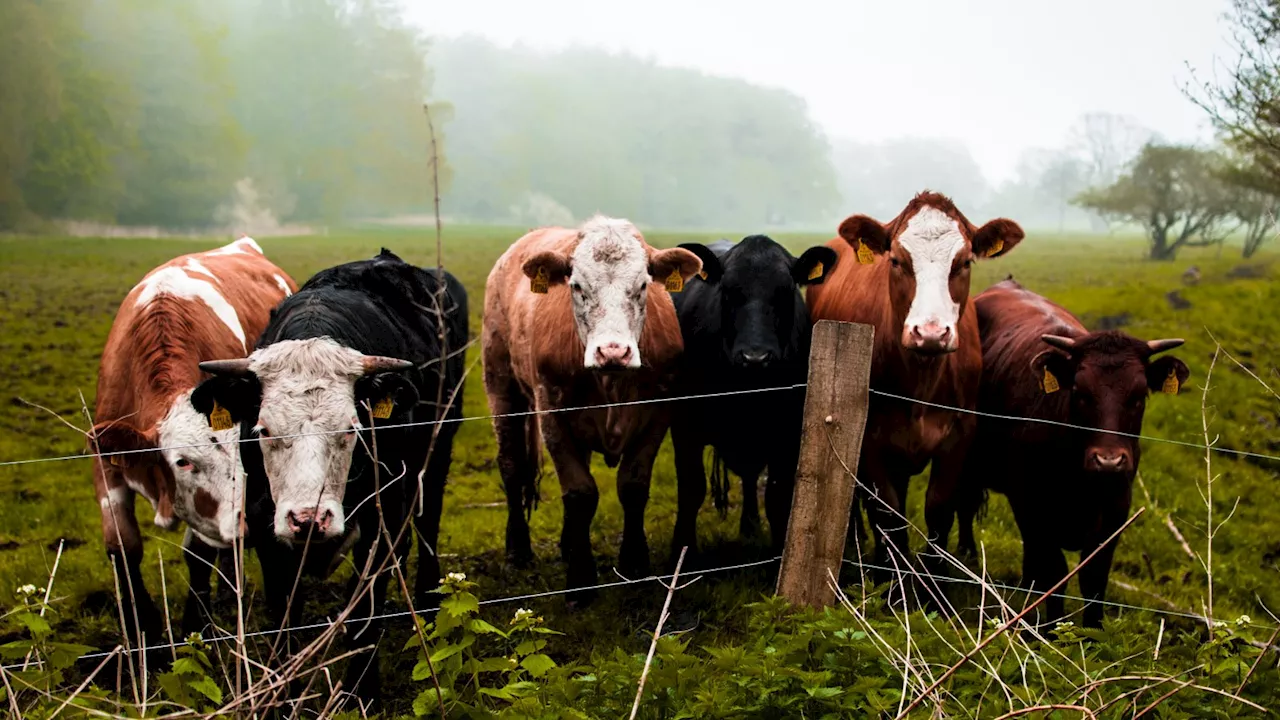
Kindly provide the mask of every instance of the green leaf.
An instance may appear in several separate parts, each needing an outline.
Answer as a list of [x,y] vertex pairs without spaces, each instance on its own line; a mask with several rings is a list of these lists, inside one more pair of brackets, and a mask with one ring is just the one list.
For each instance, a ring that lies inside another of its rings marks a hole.
[[450,694],[448,688],[442,688],[438,695],[434,687],[429,687],[417,696],[414,701],[412,707],[413,711],[416,716],[424,716],[430,714],[439,712],[440,704],[442,700],[447,700]]
[[156,679],[161,689],[170,700],[180,705],[187,706],[194,704],[184,678],[180,675],[175,673],[162,673]]
[[449,644],[433,653],[431,659],[433,663],[438,663],[443,660],[458,654],[474,643],[475,636],[471,635],[463,638],[461,642],[454,644]]
[[522,660],[521,664],[534,678],[540,678],[548,672],[552,668],[556,667],[556,663],[551,658],[544,654],[539,653],[527,656]]
[[474,632],[481,634],[496,634],[505,638],[509,636],[506,633],[482,619],[478,618],[473,618],[469,624],[469,628]]
[[833,687],[808,687],[804,689],[812,697],[819,699],[829,699],[842,694],[843,690]]
[[418,662],[414,667],[412,673],[412,679],[415,681],[422,681],[431,677],[431,665],[424,659]]
[[217,705],[222,704],[222,691],[212,679],[208,677],[202,677],[192,680],[188,683],[189,687],[200,693]]
[[517,645],[515,649],[515,654],[522,656],[528,655],[532,653],[537,652],[546,646],[546,640],[527,640]]
[[34,643],[30,640],[19,640],[0,645],[0,655],[7,659],[21,659],[34,648]]
[[479,608],[478,600],[475,596],[468,592],[459,592],[447,598],[441,602],[440,606],[442,610],[455,617],[461,617],[465,615],[477,612]]
[[476,661],[472,665],[473,672],[504,672],[512,669],[512,662],[506,657],[499,656]]
[[24,612],[13,615],[14,619],[27,628],[36,637],[42,637],[52,632],[52,628],[44,618],[35,613]]
[[202,676],[206,674],[204,669],[194,658],[188,657],[182,657],[174,662],[171,669],[172,673],[189,675]]

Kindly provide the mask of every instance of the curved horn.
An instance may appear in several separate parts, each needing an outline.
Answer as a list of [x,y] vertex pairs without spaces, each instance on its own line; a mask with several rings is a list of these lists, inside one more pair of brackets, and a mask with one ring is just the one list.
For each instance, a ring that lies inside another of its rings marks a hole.
[[410,361],[383,356],[371,356],[367,355],[362,357],[363,374],[368,375],[380,372],[405,370],[414,367],[414,363]]
[[1069,352],[1075,348],[1075,340],[1068,337],[1049,334],[1045,334],[1041,336],[1042,341],[1058,349]]
[[205,372],[217,375],[224,375],[240,377],[250,374],[249,366],[251,361],[247,358],[240,358],[238,359],[231,359],[204,361],[199,363],[199,368]]
[[1176,348],[1184,344],[1184,339],[1175,338],[1163,339],[1148,341],[1147,345],[1151,354],[1155,354]]

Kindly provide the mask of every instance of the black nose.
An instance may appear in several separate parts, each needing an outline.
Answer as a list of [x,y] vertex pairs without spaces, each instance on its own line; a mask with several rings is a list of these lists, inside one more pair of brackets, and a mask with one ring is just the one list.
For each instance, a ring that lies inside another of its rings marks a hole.
[[738,362],[743,365],[758,366],[766,365],[773,360],[774,354],[767,350],[751,350],[738,353]]

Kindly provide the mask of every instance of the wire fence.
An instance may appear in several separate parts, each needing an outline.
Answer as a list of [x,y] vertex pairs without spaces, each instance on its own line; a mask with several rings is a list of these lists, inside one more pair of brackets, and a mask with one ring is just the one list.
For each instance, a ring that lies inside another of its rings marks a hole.
[[[1079,425],[1050,419],[993,413],[927,401],[904,395],[871,388],[870,395],[921,405],[932,408],[1004,421],[1034,423],[1074,430],[1125,437],[1152,442],[1168,444],[1202,451],[1206,450],[1238,457],[1280,462],[1280,456],[1159,437]],[[478,415],[401,423],[378,424],[374,430],[381,431],[506,418],[543,415],[715,398],[794,390],[806,388],[808,383],[798,383],[789,385],[635,400],[556,408],[536,409],[510,413]],[[241,438],[233,440],[97,453],[91,452],[42,458],[0,461],[0,467],[11,467],[42,463],[102,458],[213,446],[257,442],[257,438]],[[276,440],[342,434],[347,430],[334,430],[272,436]]]

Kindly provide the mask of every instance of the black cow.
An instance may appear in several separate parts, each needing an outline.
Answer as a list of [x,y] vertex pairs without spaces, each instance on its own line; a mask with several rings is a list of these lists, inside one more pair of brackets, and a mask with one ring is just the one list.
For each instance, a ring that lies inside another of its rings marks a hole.
[[[702,258],[704,275],[691,280],[681,293],[673,295],[685,345],[679,373],[680,394],[709,394],[795,385],[806,382],[811,326],[799,286],[820,283],[836,262],[836,252],[824,247],[811,247],[797,259],[771,238],[754,234],[735,244],[725,240],[706,245],[691,243],[680,245]],[[696,516],[706,495],[707,481],[703,465],[704,447],[713,447],[716,505],[723,509],[727,491],[726,468],[743,479],[743,506],[739,532],[748,537],[760,531],[755,485],[761,472],[768,469],[765,506],[775,549],[784,542],[798,457],[804,398],[803,388],[682,401],[673,410],[672,436],[678,480],[678,512],[672,551],[684,546],[696,549]]]
[[[440,576],[436,549],[445,483],[462,402],[463,353],[469,334],[466,290],[447,272],[442,287],[435,271],[414,267],[384,248],[375,258],[332,267],[317,274],[276,308],[253,353],[246,359],[205,361],[200,367],[215,375],[193,391],[192,405],[212,420],[224,411],[241,424],[241,453],[246,472],[248,532],[262,565],[269,610],[276,621],[299,622],[303,598],[289,602],[305,551],[309,567],[315,558],[327,566],[353,544],[356,573],[381,570],[396,540],[395,557],[407,556],[405,525],[413,514],[420,547],[414,607],[427,607]],[[373,700],[380,694],[377,657],[350,662],[348,687]],[[377,613],[384,603],[389,571],[375,579],[372,602],[366,597],[360,605]],[[353,632],[364,627],[355,643],[376,642],[380,627],[353,622]],[[368,432],[370,428],[438,420],[449,422]]]

